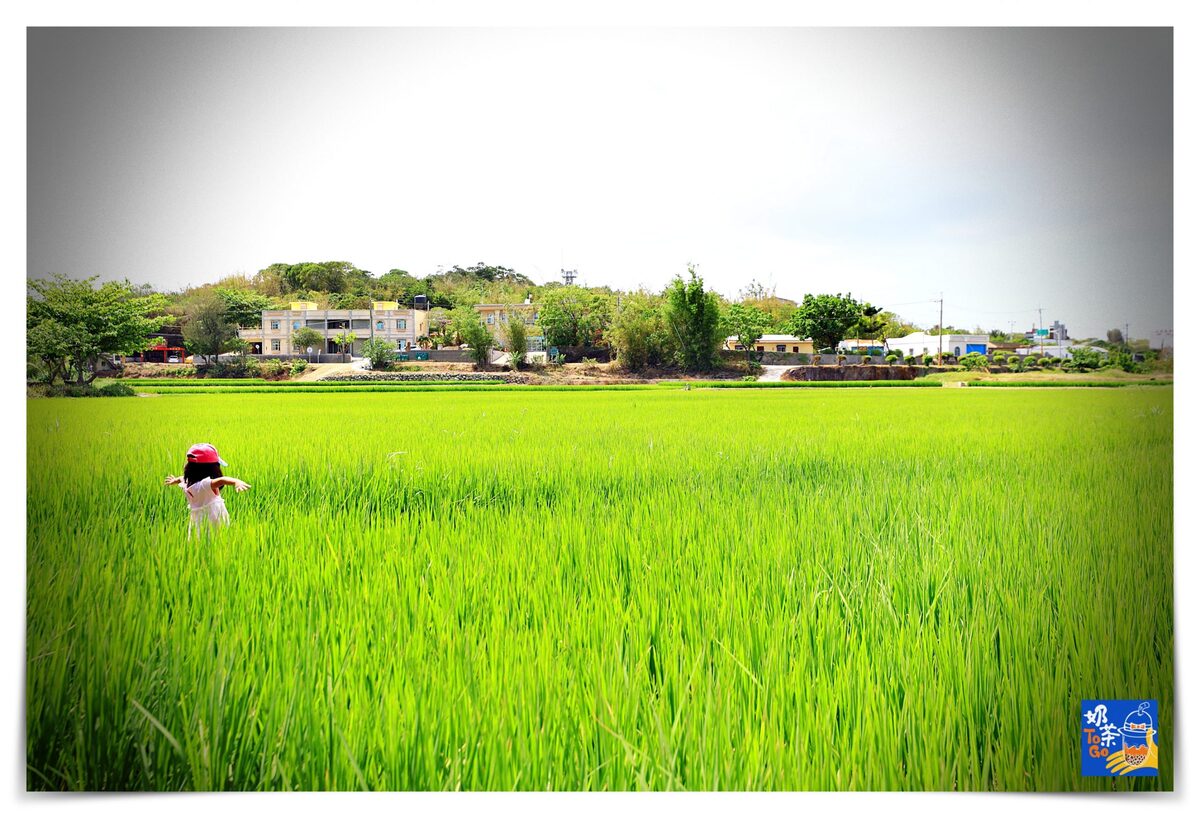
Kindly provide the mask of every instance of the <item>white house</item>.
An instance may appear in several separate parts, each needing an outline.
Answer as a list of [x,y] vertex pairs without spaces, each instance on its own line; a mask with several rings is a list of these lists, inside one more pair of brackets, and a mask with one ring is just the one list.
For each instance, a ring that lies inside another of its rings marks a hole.
[[[886,343],[889,351],[896,352],[903,356],[937,355],[939,351],[939,336],[920,332],[915,332],[900,338],[887,338]],[[947,334],[940,337],[940,349],[943,354],[957,357],[975,352],[987,355],[988,335]]]
[[1052,341],[1042,345],[1034,344],[1031,348],[1015,350],[1018,355],[1029,356],[1036,358],[1042,357],[1067,359],[1072,357],[1071,348],[1082,347],[1098,352],[1103,356],[1108,356],[1108,351],[1101,347],[1083,345],[1066,341]]

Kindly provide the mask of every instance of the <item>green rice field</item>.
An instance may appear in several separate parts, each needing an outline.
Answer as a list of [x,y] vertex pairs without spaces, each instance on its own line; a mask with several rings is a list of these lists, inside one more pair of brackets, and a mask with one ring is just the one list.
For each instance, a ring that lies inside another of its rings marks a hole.
[[[684,389],[545,391],[483,387],[470,391],[168,393],[153,398],[29,399],[26,678],[27,787],[40,790],[1086,790],[1173,789],[1172,389]],[[1160,776],[1113,779],[1080,777],[1080,700],[1086,698],[1158,699]],[[183,492],[162,484],[194,442],[212,442],[251,491],[225,494],[233,525],[215,536],[189,542]]]

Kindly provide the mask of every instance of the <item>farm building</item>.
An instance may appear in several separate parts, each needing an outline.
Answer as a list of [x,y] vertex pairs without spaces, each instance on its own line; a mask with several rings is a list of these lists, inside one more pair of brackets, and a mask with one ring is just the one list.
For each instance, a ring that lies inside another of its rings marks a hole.
[[896,352],[904,356],[921,356],[926,354],[937,355],[940,348],[941,354],[957,357],[975,352],[985,355],[988,351],[988,335],[947,334],[940,336],[919,332],[915,332],[903,337],[886,339],[886,344],[889,351]]
[[1017,355],[1028,356],[1066,359],[1072,357],[1071,348],[1083,347],[1097,352],[1106,357],[1109,351],[1101,347],[1083,345],[1067,341],[1061,342],[1054,341],[1039,345],[1035,343],[1033,346],[1016,350]]
[[[812,339],[802,339],[793,335],[777,334],[765,334],[753,346],[755,351],[786,353],[792,354],[799,353],[810,354],[814,352]],[[728,350],[743,350],[744,348],[739,342],[736,336],[730,336],[725,339],[724,348]]]

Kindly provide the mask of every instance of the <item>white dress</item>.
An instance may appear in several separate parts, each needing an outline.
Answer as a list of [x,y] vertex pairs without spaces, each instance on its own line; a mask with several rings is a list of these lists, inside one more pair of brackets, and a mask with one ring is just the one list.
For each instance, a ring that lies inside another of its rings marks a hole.
[[211,484],[211,478],[207,477],[189,486],[184,483],[179,483],[185,494],[189,507],[190,516],[188,533],[189,539],[194,531],[198,532],[209,526],[219,526],[228,524],[229,516],[223,500]]

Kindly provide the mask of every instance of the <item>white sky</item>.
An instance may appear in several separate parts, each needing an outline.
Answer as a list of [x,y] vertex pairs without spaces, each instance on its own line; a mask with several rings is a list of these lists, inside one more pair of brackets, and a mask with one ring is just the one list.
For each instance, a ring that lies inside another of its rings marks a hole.
[[1029,329],[1039,306],[1081,338],[1127,323],[1138,338],[1172,325],[1171,33],[1167,30],[691,29],[43,30],[30,33],[29,274],[102,275],[174,288],[285,261],[345,259],[379,275],[396,266],[418,275],[481,261],[513,267],[540,282],[556,278],[561,264],[578,269],[583,283],[659,288],[693,261],[709,284],[730,297],[753,277],[789,296],[846,290],[923,324],[937,321],[937,293],[945,292],[947,324]]

